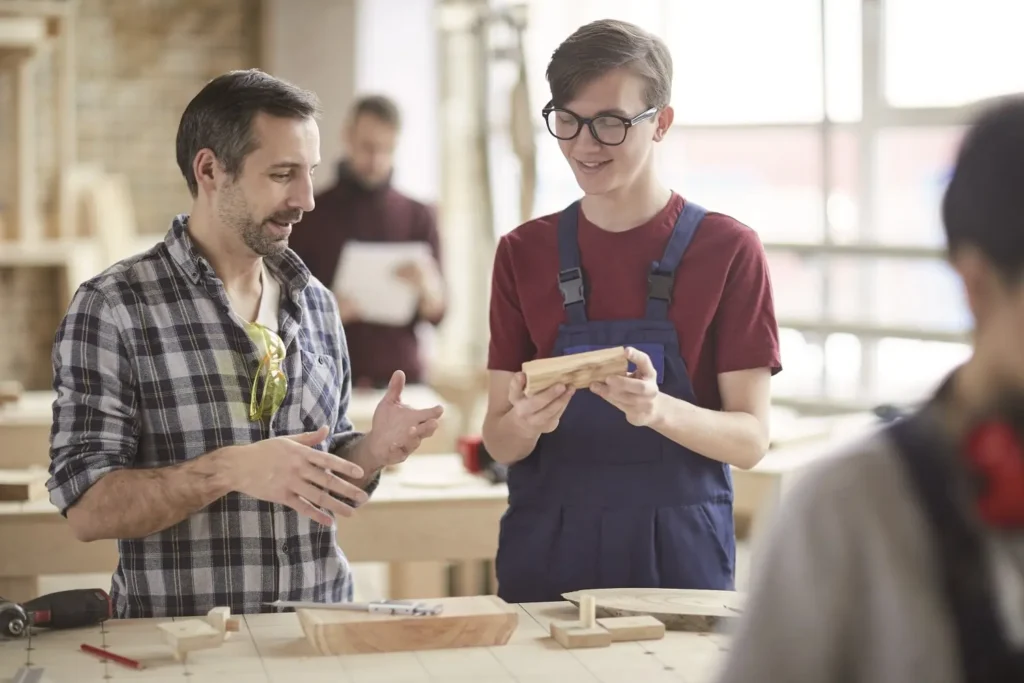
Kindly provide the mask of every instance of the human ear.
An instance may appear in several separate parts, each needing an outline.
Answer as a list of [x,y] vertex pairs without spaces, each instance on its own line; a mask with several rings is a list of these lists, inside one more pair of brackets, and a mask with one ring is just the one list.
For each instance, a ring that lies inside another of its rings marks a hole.
[[198,186],[209,192],[215,189],[217,184],[217,177],[221,169],[219,162],[210,149],[204,148],[197,153],[193,162],[193,173],[196,179]]
[[662,141],[674,122],[674,111],[670,106],[666,106],[657,113],[655,120],[655,131],[653,139],[658,142]]

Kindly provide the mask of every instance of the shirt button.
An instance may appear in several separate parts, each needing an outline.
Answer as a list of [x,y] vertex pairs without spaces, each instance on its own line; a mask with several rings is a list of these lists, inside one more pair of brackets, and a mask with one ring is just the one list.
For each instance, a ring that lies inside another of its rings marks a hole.
[[288,544],[286,543],[282,543],[281,547],[281,551],[283,552],[287,552],[288,550]]

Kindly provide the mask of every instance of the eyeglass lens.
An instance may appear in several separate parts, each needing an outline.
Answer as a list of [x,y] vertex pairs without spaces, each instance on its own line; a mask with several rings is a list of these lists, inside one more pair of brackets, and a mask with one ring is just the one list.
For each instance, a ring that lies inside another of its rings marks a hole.
[[[573,113],[561,110],[552,110],[547,115],[547,126],[552,135],[558,139],[567,140],[572,139],[582,130],[583,121]],[[591,131],[600,142],[613,145],[622,143],[625,138],[627,127],[622,119],[612,116],[598,116],[592,122]]]

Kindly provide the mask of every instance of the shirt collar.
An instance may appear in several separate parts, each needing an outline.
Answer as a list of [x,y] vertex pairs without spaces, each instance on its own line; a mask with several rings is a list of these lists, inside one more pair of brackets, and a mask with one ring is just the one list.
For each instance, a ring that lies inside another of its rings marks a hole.
[[[165,245],[172,258],[190,280],[197,285],[209,276],[214,276],[214,271],[208,260],[200,254],[188,232],[188,214],[183,213],[174,217],[170,228],[164,240]],[[290,248],[281,253],[263,258],[264,262],[269,270],[277,277],[292,299],[296,300],[309,283],[311,275],[309,270],[303,262]]]

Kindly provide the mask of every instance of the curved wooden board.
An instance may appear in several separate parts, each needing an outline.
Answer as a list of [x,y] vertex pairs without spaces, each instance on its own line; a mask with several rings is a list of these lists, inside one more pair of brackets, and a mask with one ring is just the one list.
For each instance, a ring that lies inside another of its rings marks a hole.
[[695,631],[712,631],[719,619],[741,617],[744,594],[730,591],[647,588],[620,588],[584,590],[565,593],[562,597],[578,606],[584,594],[595,597],[597,615],[616,617],[621,616],[650,615],[663,622],[668,630]]

